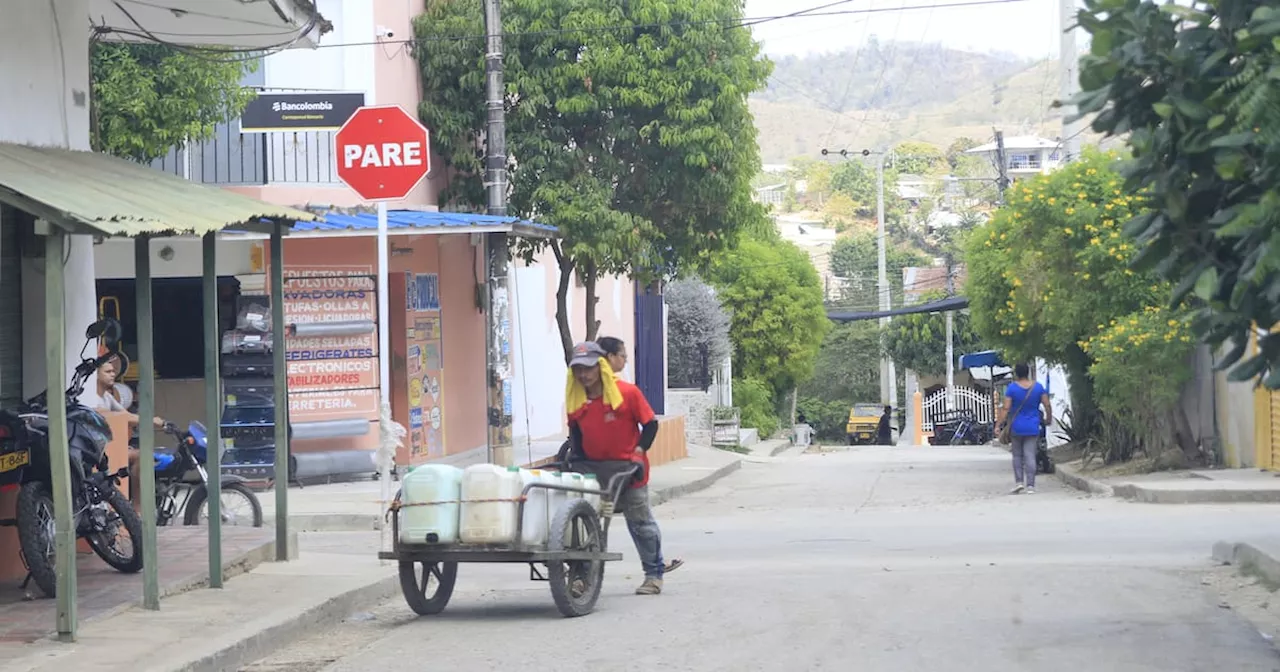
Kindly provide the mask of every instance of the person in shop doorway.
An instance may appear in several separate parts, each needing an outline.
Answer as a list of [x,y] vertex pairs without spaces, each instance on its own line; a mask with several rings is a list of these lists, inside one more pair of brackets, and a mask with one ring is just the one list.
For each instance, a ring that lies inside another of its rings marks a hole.
[[892,445],[892,429],[891,425],[892,409],[891,405],[885,405],[877,427],[877,445]]
[[997,426],[1002,430],[1007,422],[1009,427],[1008,436],[1012,457],[1015,485],[1009,494],[1033,494],[1035,490],[1035,481],[1037,470],[1037,450],[1042,427],[1052,422],[1052,406],[1046,389],[1036,381],[1031,380],[1029,366],[1023,362],[1015,366],[1014,379],[1007,387]]
[[[621,339],[609,336],[598,337],[595,343],[605,352],[605,359],[614,374],[621,374],[626,367],[629,359],[625,342]],[[670,573],[683,565],[683,561],[679,559],[674,559],[664,567],[664,573]],[[636,392],[643,398],[643,393],[637,388]],[[646,473],[649,467],[646,459],[645,465]]]
[[[129,410],[123,402],[116,387],[117,379],[120,372],[120,362],[118,357],[111,357],[98,368],[94,389],[92,388],[93,397],[88,405],[100,412],[126,413],[129,417],[130,434],[140,429],[140,418]],[[130,491],[131,499],[136,492],[138,471],[139,449],[130,446],[128,453],[128,465],[130,481]],[[159,417],[154,417],[151,424],[157,429],[163,428],[165,421]]]

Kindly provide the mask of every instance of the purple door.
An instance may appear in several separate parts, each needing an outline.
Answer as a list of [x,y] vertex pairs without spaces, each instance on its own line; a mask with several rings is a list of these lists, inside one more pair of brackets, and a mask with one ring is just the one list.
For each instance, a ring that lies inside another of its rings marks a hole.
[[661,292],[654,286],[642,287],[637,282],[635,300],[635,321],[636,337],[632,353],[637,385],[644,394],[655,412],[660,415],[665,412],[665,356],[664,302]]

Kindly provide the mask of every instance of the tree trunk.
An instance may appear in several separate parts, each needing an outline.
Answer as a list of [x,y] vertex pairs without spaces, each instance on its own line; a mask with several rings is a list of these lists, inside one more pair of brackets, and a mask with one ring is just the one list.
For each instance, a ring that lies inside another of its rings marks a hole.
[[558,243],[553,242],[551,246],[557,261],[559,272],[559,280],[556,295],[556,320],[562,344],[564,359],[566,366],[572,357],[572,351],[574,344],[570,327],[570,320],[567,305],[567,296],[574,272],[575,265],[573,260],[564,256]]
[[1089,374],[1090,357],[1077,345],[1073,345],[1068,348],[1064,363],[1070,388],[1072,425],[1073,431],[1076,437],[1093,436],[1097,430],[1099,419],[1099,413],[1094,396],[1093,381]]
[[600,322],[596,317],[596,310],[598,301],[597,292],[598,268],[594,261],[588,260],[583,266],[583,279],[585,299],[585,306],[584,310],[586,331],[585,340],[594,341],[598,335]]

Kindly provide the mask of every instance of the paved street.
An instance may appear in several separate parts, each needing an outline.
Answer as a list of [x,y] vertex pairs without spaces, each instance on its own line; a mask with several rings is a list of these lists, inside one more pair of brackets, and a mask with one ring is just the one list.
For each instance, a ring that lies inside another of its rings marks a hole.
[[498,670],[770,670],[913,671],[1084,670],[1280,670],[1280,660],[1269,642],[1205,585],[1211,544],[1272,527],[1280,510],[1276,505],[1144,505],[1084,496],[1045,476],[1036,495],[1011,497],[1007,453],[989,448],[866,448],[753,462],[715,487],[658,507],[668,557],[682,556],[688,564],[667,579],[667,592],[658,598],[631,595],[641,576],[624,526],[615,527],[614,548],[626,552],[624,563],[610,565],[598,610],[587,618],[561,619],[544,584],[527,582],[523,566],[462,566],[452,603],[442,616],[417,619],[398,598],[251,666],[252,672],[350,672],[417,667],[458,672]]

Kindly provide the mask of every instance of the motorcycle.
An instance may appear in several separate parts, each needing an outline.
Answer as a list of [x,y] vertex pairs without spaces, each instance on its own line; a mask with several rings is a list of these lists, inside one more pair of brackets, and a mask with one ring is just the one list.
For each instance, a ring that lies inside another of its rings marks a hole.
[[[157,525],[166,525],[182,515],[184,525],[198,525],[208,517],[208,474],[204,466],[208,445],[208,431],[201,422],[191,422],[185,431],[172,423],[165,423],[163,431],[177,439],[177,448],[172,452],[157,452],[155,456]],[[256,528],[263,526],[263,511],[257,496],[247,485],[247,481],[239,476],[223,474],[221,478],[221,519],[224,524],[248,524]],[[248,504],[247,515],[237,515],[226,501],[228,494],[239,498]]]
[[[86,342],[66,393],[68,452],[70,468],[73,525],[77,539],[84,539],[102,560],[121,573],[136,573],[142,569],[142,520],[119,487],[120,479],[127,476],[127,466],[115,472],[110,470],[105,449],[113,434],[102,414],[78,403],[85,384],[100,366],[119,354],[120,324],[108,318],[94,323],[86,331]],[[20,484],[15,520],[22,556],[31,580],[50,598],[56,595],[54,506],[50,457],[47,392],[40,393],[16,411],[0,410],[0,440],[0,462],[18,467],[5,470],[6,481]],[[100,339],[106,351],[97,358],[86,358],[84,353],[90,343]],[[129,549],[120,548],[127,541]]]

